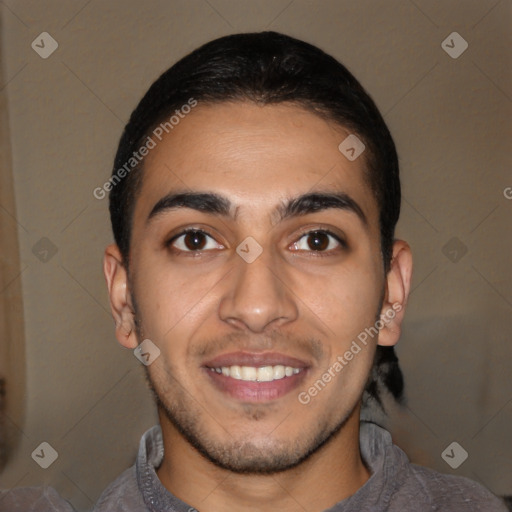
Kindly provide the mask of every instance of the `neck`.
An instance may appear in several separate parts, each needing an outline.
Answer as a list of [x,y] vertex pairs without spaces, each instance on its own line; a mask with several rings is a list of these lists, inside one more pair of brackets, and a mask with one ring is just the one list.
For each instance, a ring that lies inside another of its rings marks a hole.
[[359,449],[359,419],[360,407],[357,406],[338,433],[316,452],[298,466],[289,470],[269,475],[237,474],[218,467],[204,457],[184,439],[160,410],[160,416],[164,445],[164,459],[157,473],[163,485],[179,499],[203,512],[218,512],[229,510],[260,512],[279,507],[282,512],[307,510],[313,512],[325,510],[355,493],[368,480],[370,473],[362,461]]

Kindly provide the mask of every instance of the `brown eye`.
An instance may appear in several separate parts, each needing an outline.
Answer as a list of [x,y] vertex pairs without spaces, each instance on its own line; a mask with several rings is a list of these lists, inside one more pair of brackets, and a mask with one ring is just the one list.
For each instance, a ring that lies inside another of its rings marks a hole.
[[199,231],[192,231],[184,234],[183,242],[187,249],[191,250],[191,251],[203,249],[206,244],[206,238],[205,234]]
[[312,232],[307,235],[307,243],[309,248],[314,251],[321,251],[325,250],[329,245],[329,241],[330,243],[329,237],[326,233],[322,232]]
[[316,252],[320,253],[324,252],[328,253],[337,249],[346,248],[346,245],[344,241],[334,234],[328,231],[322,230],[318,230],[312,231],[303,234],[299,240],[293,244],[293,249],[300,251]]
[[225,247],[216,242],[214,238],[204,231],[199,230],[189,229],[177,235],[171,240],[169,244],[180,251],[185,252],[192,252],[205,251],[215,249],[222,249]]

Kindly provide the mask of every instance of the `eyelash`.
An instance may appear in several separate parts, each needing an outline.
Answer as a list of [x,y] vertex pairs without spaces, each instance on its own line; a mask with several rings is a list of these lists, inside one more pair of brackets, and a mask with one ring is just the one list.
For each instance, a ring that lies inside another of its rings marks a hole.
[[[328,229],[313,229],[302,232],[296,242],[295,241],[292,245],[296,244],[305,237],[309,235],[318,234],[323,234],[331,237],[340,245],[337,248],[328,250],[320,251],[309,250],[308,252],[314,257],[326,257],[330,256],[334,253],[344,250],[348,249],[348,245],[345,240],[335,233]],[[296,250],[300,252],[303,252],[303,250]]]
[[[345,240],[333,232],[327,229],[313,229],[302,232],[297,240],[292,245],[296,244],[306,236],[314,234],[323,234],[331,237],[339,244],[338,248],[327,250],[329,251],[316,251],[312,250],[306,251],[317,257],[323,257],[330,256],[333,252],[348,249],[348,245]],[[166,246],[180,253],[184,253],[193,256],[209,251],[212,249],[200,250],[184,250],[173,247],[173,244],[180,238],[190,233],[199,233],[214,240],[216,239],[206,231],[198,228],[186,228],[166,242]],[[296,249],[297,252],[304,252],[304,250]],[[219,244],[223,248],[222,244],[215,242]]]

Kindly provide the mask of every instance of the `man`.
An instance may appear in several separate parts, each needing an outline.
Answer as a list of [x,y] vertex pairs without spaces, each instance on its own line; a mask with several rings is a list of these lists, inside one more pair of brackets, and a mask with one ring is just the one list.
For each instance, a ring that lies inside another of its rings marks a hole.
[[110,210],[115,242],[105,250],[104,267],[118,341],[141,358],[157,403],[160,423],[142,436],[136,463],[107,488],[94,508],[97,512],[132,511],[346,511],[505,511],[504,505],[482,486],[461,477],[447,476],[411,464],[383,428],[361,418],[361,408],[380,404],[385,390],[400,400],[403,384],[393,347],[398,341],[411,281],[412,259],[408,243],[393,238],[400,207],[399,165],[393,140],[375,104],[343,65],[310,44],[269,32],[228,36],[206,44],[174,65],[153,84],[133,113],[120,141],[112,176],[104,188],[110,191]]
[[119,342],[142,356],[158,408],[160,424],[143,435],[136,464],[104,491],[96,510],[164,511],[363,510],[506,510],[499,500],[474,482],[411,465],[383,428],[360,420],[362,397],[379,399],[383,381],[398,398],[403,383],[391,348],[398,340],[411,280],[412,260],[409,245],[392,237],[401,207],[397,157],[393,141],[372,100],[343,66],[315,47],[277,33],[230,35],[207,44],[178,62],[154,83],[133,113],[121,139],[110,184],[110,212],[116,244],[105,249],[104,268]]

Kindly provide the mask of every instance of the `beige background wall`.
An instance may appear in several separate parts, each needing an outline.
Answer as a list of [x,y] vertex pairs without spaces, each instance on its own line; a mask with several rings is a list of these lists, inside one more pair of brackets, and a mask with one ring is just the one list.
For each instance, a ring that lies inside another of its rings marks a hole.
[[[25,325],[25,416],[7,419],[10,431],[22,439],[0,476],[0,488],[50,483],[82,510],[88,508],[106,485],[133,461],[140,434],[156,420],[138,360],[116,344],[101,268],[102,249],[111,239],[106,200],[96,200],[91,192],[108,178],[119,136],[129,114],[152,81],[186,52],[217,36],[243,31],[278,30],[314,43],[340,59],[360,80],[378,103],[394,135],[401,158],[404,201],[398,235],[410,241],[415,255],[415,277],[405,330],[398,351],[406,377],[408,406],[390,411],[394,437],[413,460],[445,472],[469,476],[501,494],[512,494],[511,289],[512,210],[511,135],[511,0],[445,1],[264,1],[204,0],[161,1],[111,0],[73,1],[5,0],[1,3],[2,89],[7,99],[10,138],[1,142],[11,146],[16,219],[2,219],[16,227],[20,245]],[[31,459],[31,452],[44,440],[60,453],[56,462],[44,471]],[[468,461],[452,471],[440,454],[454,440],[469,452]],[[44,60],[30,46],[41,32],[49,32],[60,47]],[[451,58],[440,45],[455,30],[470,44],[458,59]]]

